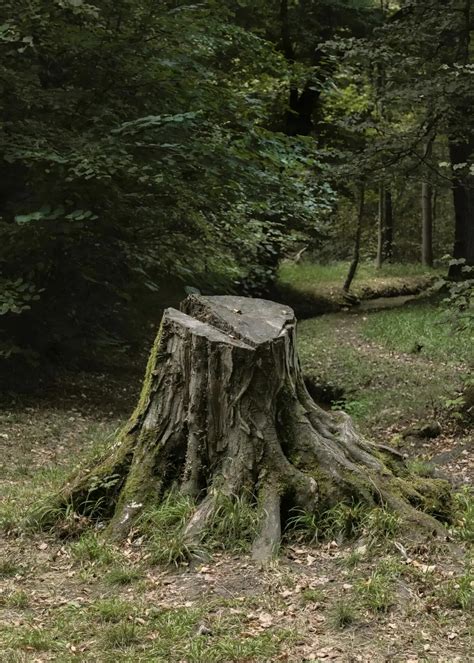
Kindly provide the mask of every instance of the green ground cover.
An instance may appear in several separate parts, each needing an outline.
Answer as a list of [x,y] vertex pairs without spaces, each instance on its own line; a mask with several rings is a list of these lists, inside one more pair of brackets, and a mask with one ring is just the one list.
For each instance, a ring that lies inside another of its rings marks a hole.
[[429,419],[448,416],[446,404],[463,388],[463,379],[470,373],[469,363],[472,359],[472,341],[469,329],[455,336],[447,323],[442,321],[438,308],[425,304],[418,304],[401,308],[358,315],[343,313],[329,315],[302,321],[299,326],[299,347],[301,359],[306,375],[317,383],[341,387],[344,391],[344,401],[340,404],[353,415],[367,434],[393,426],[401,428]]

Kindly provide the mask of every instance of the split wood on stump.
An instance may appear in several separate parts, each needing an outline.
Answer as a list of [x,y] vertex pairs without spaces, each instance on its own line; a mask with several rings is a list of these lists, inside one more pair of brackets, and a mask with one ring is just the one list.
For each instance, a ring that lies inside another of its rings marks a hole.
[[106,458],[93,467],[82,471],[56,495],[59,504],[68,504],[89,518],[109,521],[107,532],[117,539],[128,535],[137,515],[147,506],[158,503],[173,487],[196,500],[196,508],[185,529],[185,539],[192,543],[201,540],[215,512],[219,495],[238,496],[245,493],[254,495],[261,514],[261,530],[252,547],[255,558],[262,560],[272,556],[278,547],[282,531],[281,514],[295,508],[318,513],[339,502],[363,501],[370,505],[383,505],[399,513],[408,526],[438,534],[445,532],[439,522],[425,512],[427,508],[437,511],[440,492],[446,492],[439,482],[422,479],[412,481],[400,455],[390,448],[369,443],[356,432],[347,413],[323,411],[310,397],[303,380],[296,349],[296,319],[288,306],[265,300],[230,296],[189,296],[183,303],[180,310],[166,309],[149,361],[140,399],[129,422]]

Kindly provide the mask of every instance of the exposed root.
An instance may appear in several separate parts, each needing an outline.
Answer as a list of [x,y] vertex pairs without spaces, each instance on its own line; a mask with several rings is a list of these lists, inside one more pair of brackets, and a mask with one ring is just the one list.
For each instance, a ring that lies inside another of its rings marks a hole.
[[196,510],[186,526],[184,532],[184,539],[186,543],[193,544],[198,544],[202,538],[204,533],[207,529],[216,509],[217,503],[217,492],[209,492]]
[[260,532],[253,544],[252,551],[252,556],[255,561],[263,562],[275,556],[279,548],[281,539],[280,494],[277,486],[271,484],[266,486],[263,490],[262,505],[261,503],[263,521]]

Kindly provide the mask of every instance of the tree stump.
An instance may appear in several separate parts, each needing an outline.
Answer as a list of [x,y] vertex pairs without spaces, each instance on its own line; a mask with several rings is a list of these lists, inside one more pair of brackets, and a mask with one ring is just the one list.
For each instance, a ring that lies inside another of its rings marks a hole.
[[196,506],[184,532],[188,541],[200,541],[215,511],[218,495],[235,496],[251,493],[261,514],[261,529],[252,547],[255,558],[266,559],[278,549],[282,528],[282,516],[294,507],[317,514],[339,502],[363,501],[372,506],[383,505],[398,512],[408,527],[443,535],[443,526],[426,511],[436,514],[448,492],[442,482],[410,477],[400,454],[386,446],[369,443],[356,432],[347,413],[323,411],[311,398],[305,386],[296,349],[296,320],[291,308],[267,300],[230,296],[190,296],[182,303],[181,310],[167,309],[151,353],[139,402],[128,423],[105,458],[94,467],[80,471],[56,496],[57,506],[70,506],[89,519],[107,521],[107,533],[119,539],[128,535],[137,515],[146,507],[160,501],[172,488],[194,498]]

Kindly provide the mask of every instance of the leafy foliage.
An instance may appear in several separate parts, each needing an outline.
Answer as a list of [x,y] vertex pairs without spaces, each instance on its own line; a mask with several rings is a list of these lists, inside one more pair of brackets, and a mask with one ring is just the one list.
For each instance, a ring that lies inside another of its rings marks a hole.
[[210,281],[228,289],[244,282],[249,289],[261,288],[272,277],[280,254],[290,242],[305,233],[315,233],[333,201],[311,141],[269,130],[272,106],[289,74],[284,60],[264,37],[237,24],[231,3],[138,2],[102,0],[92,2],[7,0],[0,10],[1,87],[0,126],[0,276],[5,286],[1,301],[4,356],[29,347],[54,358],[64,346],[80,349],[92,341],[110,344],[127,307],[133,309],[140,293],[147,289],[155,292],[166,278],[209,287]]

